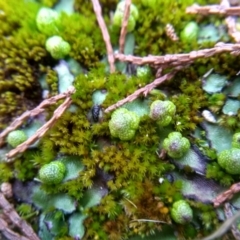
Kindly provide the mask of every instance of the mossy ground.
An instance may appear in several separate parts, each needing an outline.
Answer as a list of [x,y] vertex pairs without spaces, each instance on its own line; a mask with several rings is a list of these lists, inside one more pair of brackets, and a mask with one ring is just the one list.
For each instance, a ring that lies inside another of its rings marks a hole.
[[[78,177],[58,185],[48,186],[43,185],[42,189],[48,194],[64,193],[75,199],[76,203],[82,199],[86,190],[99,185],[108,191],[98,204],[83,211],[88,216],[84,222],[85,230],[84,239],[129,239],[134,235],[145,237],[163,229],[169,223],[176,232],[178,239],[194,239],[207,235],[220,225],[215,211],[210,203],[203,203],[192,200],[188,200],[194,211],[194,219],[198,227],[194,230],[190,223],[184,227],[173,223],[169,214],[173,202],[185,198],[181,192],[182,184],[181,180],[169,181],[167,175],[175,170],[184,175],[189,173],[189,168],[179,171],[170,158],[159,154],[161,143],[167,135],[157,124],[147,116],[141,118],[140,125],[133,140],[125,142],[111,137],[108,125],[111,113],[104,114],[100,121],[95,123],[88,117],[93,105],[92,94],[97,90],[103,90],[108,93],[105,101],[100,106],[104,109],[131,94],[136,90],[153,81],[154,69],[151,76],[145,77],[128,76],[117,71],[111,74],[106,72],[106,66],[101,61],[107,52],[90,1],[75,0],[74,5],[76,13],[69,15],[62,12],[59,35],[71,45],[70,57],[80,64],[84,71],[75,77],[74,84],[76,91],[72,96],[74,111],[67,110],[40,141],[37,148],[29,149],[12,163],[0,162],[0,182],[31,181],[38,176],[39,167],[63,156],[75,156],[84,166]],[[39,32],[35,20],[38,10],[43,6],[54,7],[57,1],[36,1],[29,2],[12,0],[7,1],[0,0],[0,22],[1,26],[0,33],[0,129],[6,128],[10,122],[27,110],[31,110],[43,100],[42,91],[39,78],[44,75],[48,85],[49,97],[58,93],[58,77],[53,68],[58,62],[52,58],[45,48],[46,35]],[[223,54],[206,59],[202,57],[190,66],[180,71],[169,81],[161,85],[161,89],[176,106],[176,114],[171,125],[166,131],[179,131],[201,150],[211,161],[208,165],[206,176],[228,186],[239,179],[226,174],[216,162],[216,152],[209,146],[204,145],[202,139],[193,137],[194,132],[204,120],[200,111],[207,108],[220,115],[222,125],[233,131],[239,130],[239,115],[229,116],[220,113],[226,97],[223,93],[208,94],[202,88],[202,77],[210,68],[219,74],[227,75],[229,83],[239,70],[237,64],[239,57]],[[187,21],[195,21],[199,24],[223,24],[223,19],[216,16],[203,18],[185,14],[186,7],[192,5],[194,1],[158,1],[160,8],[151,9],[143,6],[140,0],[134,1],[139,11],[140,18],[133,33],[136,39],[134,53],[139,56],[181,53],[213,46],[215,43],[200,44],[193,42],[186,44],[180,41],[174,42],[167,37],[164,29],[167,23],[171,23],[179,36]],[[111,27],[110,12],[115,10],[117,0],[101,1],[104,19],[109,27],[110,37],[115,48],[118,44],[119,31]],[[14,202],[18,211],[23,218],[27,218],[38,232],[38,227],[36,223],[38,216],[35,209],[22,200],[21,204]],[[66,231],[55,233],[56,239],[72,239]],[[46,120],[51,117],[57,105],[53,105],[46,112]],[[216,1],[197,1],[201,5],[219,3]],[[151,94],[148,98],[149,103],[161,97]],[[159,222],[138,221],[140,218]],[[163,183],[159,184],[159,178],[166,179]],[[66,223],[70,215],[64,214]]]

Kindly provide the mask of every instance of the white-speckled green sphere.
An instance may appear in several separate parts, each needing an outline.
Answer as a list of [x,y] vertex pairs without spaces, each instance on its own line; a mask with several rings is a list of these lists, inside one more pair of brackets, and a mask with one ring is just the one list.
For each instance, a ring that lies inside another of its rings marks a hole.
[[56,184],[60,183],[63,179],[65,175],[66,169],[65,165],[60,161],[54,161],[50,163],[43,166],[39,171],[39,177],[42,182],[49,185],[52,184]]
[[10,132],[7,137],[7,143],[11,146],[15,148],[16,147],[27,140],[27,135],[21,130],[17,130]]
[[225,150],[218,154],[218,162],[220,166],[226,170],[229,174],[238,175],[240,174],[240,149],[238,148],[233,148]]
[[191,208],[189,204],[184,200],[180,200],[175,202],[174,203],[171,210],[171,216],[172,218],[176,223],[183,224],[187,223],[191,221],[193,217],[193,213]]

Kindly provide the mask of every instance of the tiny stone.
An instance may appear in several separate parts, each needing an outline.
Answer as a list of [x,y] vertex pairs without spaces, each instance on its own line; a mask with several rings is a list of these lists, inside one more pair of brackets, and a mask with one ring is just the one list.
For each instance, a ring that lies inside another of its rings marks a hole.
[[214,115],[208,110],[204,110],[202,113],[202,115],[206,121],[207,121],[211,123],[217,123],[217,121]]

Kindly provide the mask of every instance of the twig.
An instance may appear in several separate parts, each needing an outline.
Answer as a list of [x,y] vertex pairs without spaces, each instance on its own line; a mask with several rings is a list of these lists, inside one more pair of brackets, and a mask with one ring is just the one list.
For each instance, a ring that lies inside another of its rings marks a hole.
[[240,216],[240,211],[238,211],[234,216],[226,220],[214,233],[209,236],[202,239],[200,240],[213,240],[217,239],[223,235],[231,226]]
[[8,225],[6,221],[1,218],[0,219],[0,232],[1,232],[3,236],[5,236],[6,239],[17,240],[32,240],[28,238],[27,238],[23,236],[21,236],[17,233],[16,233],[10,229],[9,230]]
[[102,16],[102,10],[98,0],[91,0],[93,5],[94,11],[96,15],[99,26],[102,32],[103,37],[107,50],[108,60],[110,67],[110,71],[111,73],[115,71],[114,58],[113,49],[110,40],[110,38],[106,25]]
[[226,201],[231,199],[234,195],[235,194],[239,192],[240,192],[240,182],[234,184],[226,191],[217,196],[213,201],[214,207],[218,207],[219,206]]
[[168,54],[163,56],[155,56],[139,57],[131,55],[127,55],[116,53],[115,55],[115,59],[118,60],[125,62],[129,62],[133,63],[137,65],[143,65],[148,64],[157,65],[165,65],[168,67],[173,67],[186,64],[199,58],[207,58],[213,56],[213,55],[225,52],[230,52],[230,54],[234,54],[236,55],[240,54],[240,44],[230,44],[219,42],[212,48],[195,51],[189,52],[190,53],[176,54],[171,54],[173,55]]
[[172,72],[168,73],[163,76],[156,79],[151,83],[142,88],[141,88],[137,90],[132,94],[125,98],[112,105],[105,109],[105,113],[109,112],[119,107],[128,102],[130,102],[136,99],[139,95],[143,94],[145,96],[154,88],[163,82],[170,79],[175,75],[177,71],[183,68],[183,66],[178,66],[180,67],[176,67]]
[[[233,212],[231,208],[231,205],[229,203],[225,203],[224,206],[224,212],[227,219],[232,218],[233,216]],[[237,224],[232,224],[231,229],[231,231],[236,240],[239,240],[240,238],[240,233],[236,225]]]
[[235,42],[239,43],[240,41],[240,33],[236,28],[236,19],[233,17],[230,16],[226,18],[225,21],[227,25],[228,29],[228,33],[235,41]]
[[239,16],[240,14],[240,7],[225,7],[221,5],[200,6],[196,4],[186,8],[186,13],[191,14],[199,14],[206,15],[213,14],[233,16]]
[[130,13],[131,0],[126,0],[125,3],[124,14],[122,23],[120,36],[119,43],[119,53],[123,53],[124,49],[125,41],[125,39],[127,32],[128,21]]
[[34,135],[29,138],[24,142],[16,147],[16,148],[12,150],[8,153],[6,155],[6,159],[9,163],[10,162],[14,160],[13,157],[20,153],[24,152],[27,148],[37,140],[44,136],[44,135],[54,124],[61,116],[70,105],[72,101],[70,96],[67,96],[64,102],[55,110],[51,119],[40,128],[38,129]]
[[[237,30],[236,25],[236,18],[232,16],[227,16],[229,17],[226,17],[225,21],[228,29],[228,33],[235,41],[236,42],[240,42],[240,32]],[[230,4],[228,0],[222,0],[220,4],[222,6],[226,8],[230,7]]]
[[25,120],[31,117],[33,117],[40,114],[40,113],[44,112],[45,109],[44,108],[51,105],[55,104],[58,100],[63,99],[70,96],[75,90],[74,88],[70,88],[67,92],[57,95],[43,101],[35,108],[30,111],[28,111],[24,112],[21,116],[15,119],[0,135],[0,145],[1,147],[4,143],[4,139],[9,133],[17,128],[21,125],[22,125]]
[[[11,205],[6,199],[2,193],[0,193],[0,207],[2,208],[4,215],[10,219],[12,223],[18,227],[26,237],[27,237],[31,240],[39,240],[38,236],[37,236],[33,230],[30,225],[27,224],[27,222],[20,218],[20,217]],[[4,222],[2,222],[3,225],[1,226],[5,227]]]

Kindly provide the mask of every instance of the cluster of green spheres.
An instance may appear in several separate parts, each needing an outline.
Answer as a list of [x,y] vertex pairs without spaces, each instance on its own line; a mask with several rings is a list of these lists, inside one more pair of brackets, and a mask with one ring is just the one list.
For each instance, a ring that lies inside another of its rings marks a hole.
[[175,115],[176,110],[176,106],[170,101],[166,100],[164,101],[158,100],[156,100],[151,104],[150,109],[150,118],[158,122],[158,124],[162,126],[166,126],[170,124],[174,115]]
[[173,132],[168,135],[168,137],[164,140],[163,144],[163,148],[167,153],[170,157],[175,158],[177,159],[182,157],[187,153],[190,148],[190,143],[188,139],[182,136],[183,135],[179,132]]
[[113,137],[116,137],[122,140],[130,140],[134,137],[135,133],[138,128],[140,120],[140,117],[135,113],[128,110],[124,108],[120,108],[116,110],[115,110],[111,117],[111,119],[109,122],[109,126],[110,132]]
[[181,224],[185,224],[191,221],[193,217],[193,213],[192,209],[188,203],[184,200],[180,200],[175,202],[174,202],[172,207],[171,210],[171,216],[173,220],[177,223]]

